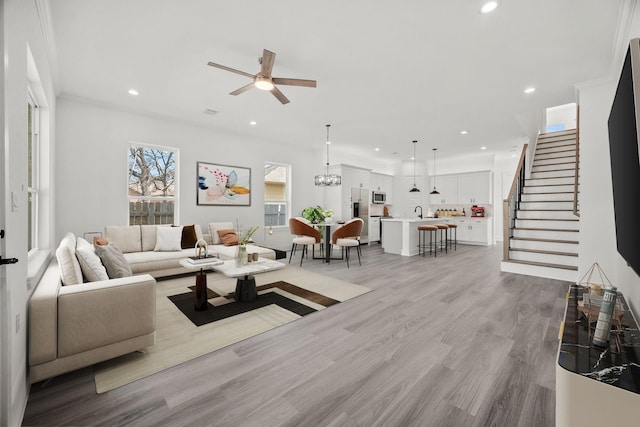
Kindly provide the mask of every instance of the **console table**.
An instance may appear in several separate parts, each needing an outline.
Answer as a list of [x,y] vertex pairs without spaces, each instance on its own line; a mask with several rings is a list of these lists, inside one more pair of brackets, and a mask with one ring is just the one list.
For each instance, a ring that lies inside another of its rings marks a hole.
[[559,334],[560,343],[556,368],[556,426],[615,426],[638,425],[640,421],[640,330],[622,294],[618,293],[618,297],[624,310],[620,334],[620,352],[614,342],[613,331],[610,337],[609,347],[603,348],[592,345],[593,331],[589,334],[589,323],[578,309],[578,302],[588,290],[583,286],[571,285],[567,294],[567,302],[564,321]]

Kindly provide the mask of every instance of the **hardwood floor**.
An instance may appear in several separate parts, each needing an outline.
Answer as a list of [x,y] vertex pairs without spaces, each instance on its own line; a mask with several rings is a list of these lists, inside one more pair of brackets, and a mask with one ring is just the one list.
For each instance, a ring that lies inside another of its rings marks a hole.
[[363,246],[362,267],[355,256],[348,270],[344,261],[333,261],[329,266],[317,260],[305,260],[302,268],[370,287],[372,292],[102,395],[96,395],[91,367],[32,386],[23,425],[242,426],[553,426],[555,418],[555,367],[558,329],[564,311],[566,282],[500,272],[501,246],[489,247],[459,245],[457,250],[436,258],[406,257],[383,254],[379,245]]

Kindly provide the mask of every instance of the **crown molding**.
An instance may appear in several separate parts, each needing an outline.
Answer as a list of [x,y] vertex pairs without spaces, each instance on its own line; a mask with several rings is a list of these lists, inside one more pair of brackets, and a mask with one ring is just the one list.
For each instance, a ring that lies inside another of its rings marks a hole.
[[59,93],[60,87],[58,60],[57,50],[56,46],[49,0],[34,0],[39,18],[40,26],[48,59],[55,92]]

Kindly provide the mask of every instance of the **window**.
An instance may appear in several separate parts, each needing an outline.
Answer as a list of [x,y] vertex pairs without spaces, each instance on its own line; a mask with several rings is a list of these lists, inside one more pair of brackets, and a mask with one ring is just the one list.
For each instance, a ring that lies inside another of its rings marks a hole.
[[27,204],[28,226],[28,230],[27,234],[28,240],[28,252],[30,253],[37,249],[38,200],[38,194],[39,142],[39,109],[30,90],[29,92],[28,103],[28,136],[27,145],[28,160],[27,168],[28,172],[27,187],[27,196],[28,200]]
[[162,147],[145,146],[140,144],[130,144],[128,158],[128,190],[129,212],[129,225],[171,224],[178,221],[176,209],[177,204],[176,183],[177,172],[176,170],[178,149]]
[[265,226],[282,226],[286,225],[289,217],[290,191],[289,187],[290,165],[279,164],[268,162],[265,165],[264,185],[265,184],[264,198],[265,208]]

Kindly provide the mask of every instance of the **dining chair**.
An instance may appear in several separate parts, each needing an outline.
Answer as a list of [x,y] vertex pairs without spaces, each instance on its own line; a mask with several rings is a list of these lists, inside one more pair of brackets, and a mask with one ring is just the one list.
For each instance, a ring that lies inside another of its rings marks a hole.
[[291,234],[294,235],[292,242],[292,247],[289,262],[290,263],[298,245],[303,245],[300,263],[301,267],[305,255],[306,253],[308,258],[308,245],[312,245],[312,254],[315,259],[315,244],[320,243],[322,251],[322,237],[320,231],[298,218],[290,218],[289,225]]
[[362,232],[364,221],[360,218],[354,218],[346,223],[341,227],[337,229],[333,232],[331,241],[332,245],[340,246],[342,254],[340,259],[346,259],[348,269],[349,267],[350,247],[356,247],[360,266],[361,263],[360,236]]

